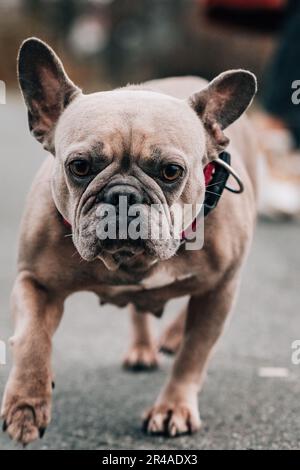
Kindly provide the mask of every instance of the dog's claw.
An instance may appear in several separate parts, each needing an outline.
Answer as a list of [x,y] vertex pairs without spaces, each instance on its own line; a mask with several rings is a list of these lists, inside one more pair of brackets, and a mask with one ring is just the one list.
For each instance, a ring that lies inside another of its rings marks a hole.
[[51,384],[53,390],[54,388],[55,390],[55,383],[53,380]]
[[[35,399],[35,402],[31,404],[25,404],[22,400],[18,405],[14,404],[12,409],[9,405],[5,405],[8,411],[5,417],[6,419],[3,425],[3,430],[6,430],[11,439],[19,442],[23,447],[35,440],[43,437],[47,426],[50,421],[50,403],[43,398]],[[8,414],[9,419],[6,418]]]
[[6,432],[7,428],[7,424],[6,420],[4,420],[2,426],[2,431],[5,432]]
[[174,437],[185,434],[191,434],[196,432],[200,428],[201,424],[200,417],[197,409],[191,408],[185,404],[174,404],[170,406],[169,401],[155,406],[144,414],[143,423],[143,431],[150,435],[163,435],[167,437]]

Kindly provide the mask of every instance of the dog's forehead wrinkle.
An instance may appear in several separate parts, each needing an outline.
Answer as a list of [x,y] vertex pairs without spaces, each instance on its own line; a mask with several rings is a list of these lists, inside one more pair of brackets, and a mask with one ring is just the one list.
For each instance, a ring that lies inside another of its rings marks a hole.
[[104,142],[100,141],[100,140],[95,142],[92,140],[91,142],[85,141],[87,142],[74,142],[68,146],[68,150],[64,155],[64,157],[68,159],[69,158],[75,156],[85,155],[89,155],[92,157],[97,157],[105,155],[105,147]]
[[121,161],[121,166],[122,170],[126,172],[127,171],[129,170],[131,163],[130,155],[126,152],[125,152]]

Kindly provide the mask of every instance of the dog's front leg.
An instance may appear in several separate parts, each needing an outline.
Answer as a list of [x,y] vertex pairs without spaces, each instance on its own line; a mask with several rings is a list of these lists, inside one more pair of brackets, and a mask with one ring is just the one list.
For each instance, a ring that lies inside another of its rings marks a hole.
[[202,385],[208,361],[214,346],[223,329],[226,317],[231,309],[236,289],[236,280],[225,281],[219,287],[202,296],[192,296],[189,303],[183,341],[174,363],[171,376],[158,398],[154,406],[144,416],[144,428],[148,433],[174,436],[185,433],[192,433],[200,428],[200,418],[198,410],[198,394]]
[[10,341],[13,355],[13,366],[6,386],[2,404],[1,415],[4,421],[3,428],[14,439],[25,445],[42,435],[50,421],[52,384],[51,355],[51,338],[60,320],[63,310],[63,300],[58,300],[54,298],[42,287],[36,281],[29,273],[22,273],[17,277],[12,294],[12,307],[15,323],[15,332]]

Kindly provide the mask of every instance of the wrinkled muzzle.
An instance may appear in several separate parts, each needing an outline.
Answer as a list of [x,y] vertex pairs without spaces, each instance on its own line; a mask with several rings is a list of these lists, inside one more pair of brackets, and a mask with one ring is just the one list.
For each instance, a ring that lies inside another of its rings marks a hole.
[[180,228],[174,227],[173,220],[168,206],[164,204],[151,204],[145,195],[135,187],[128,185],[114,185],[105,189],[101,196],[97,197],[94,204],[87,213],[81,215],[78,229],[74,231],[74,243],[82,258],[89,261],[100,257],[109,269],[117,269],[120,265],[129,264],[142,255],[154,259],[168,259],[174,255],[180,244]]

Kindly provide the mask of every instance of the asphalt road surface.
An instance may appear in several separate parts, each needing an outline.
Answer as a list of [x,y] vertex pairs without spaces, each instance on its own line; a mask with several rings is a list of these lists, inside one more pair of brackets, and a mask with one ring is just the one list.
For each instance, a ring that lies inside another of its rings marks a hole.
[[[140,416],[145,408],[152,404],[170,368],[171,359],[163,357],[160,370],[152,373],[127,373],[119,367],[128,342],[128,322],[126,311],[110,307],[100,308],[95,296],[83,293],[75,295],[67,301],[66,312],[54,341],[54,363],[56,375],[52,422],[43,439],[29,446],[29,449],[278,449],[294,449],[300,447],[300,365],[293,365],[291,359],[291,343],[300,337],[299,280],[300,255],[299,244],[299,223],[273,223],[259,222],[251,254],[244,273],[239,300],[230,325],[222,339],[211,365],[205,387],[198,401],[204,427],[195,436],[170,439],[145,436],[140,429]],[[0,105],[1,167],[0,202],[1,227],[0,263],[0,339],[7,341],[12,331],[12,325],[9,313],[9,295],[15,272],[17,230],[24,201],[31,180],[43,157],[43,149],[28,135],[25,108],[15,98],[9,97],[6,105]],[[2,395],[11,360],[8,352],[8,364],[0,367],[0,394]],[[0,449],[13,449],[18,447],[4,435],[0,435]],[[176,308],[176,302],[170,305],[164,323],[169,320]],[[158,332],[162,323],[156,321]]]

